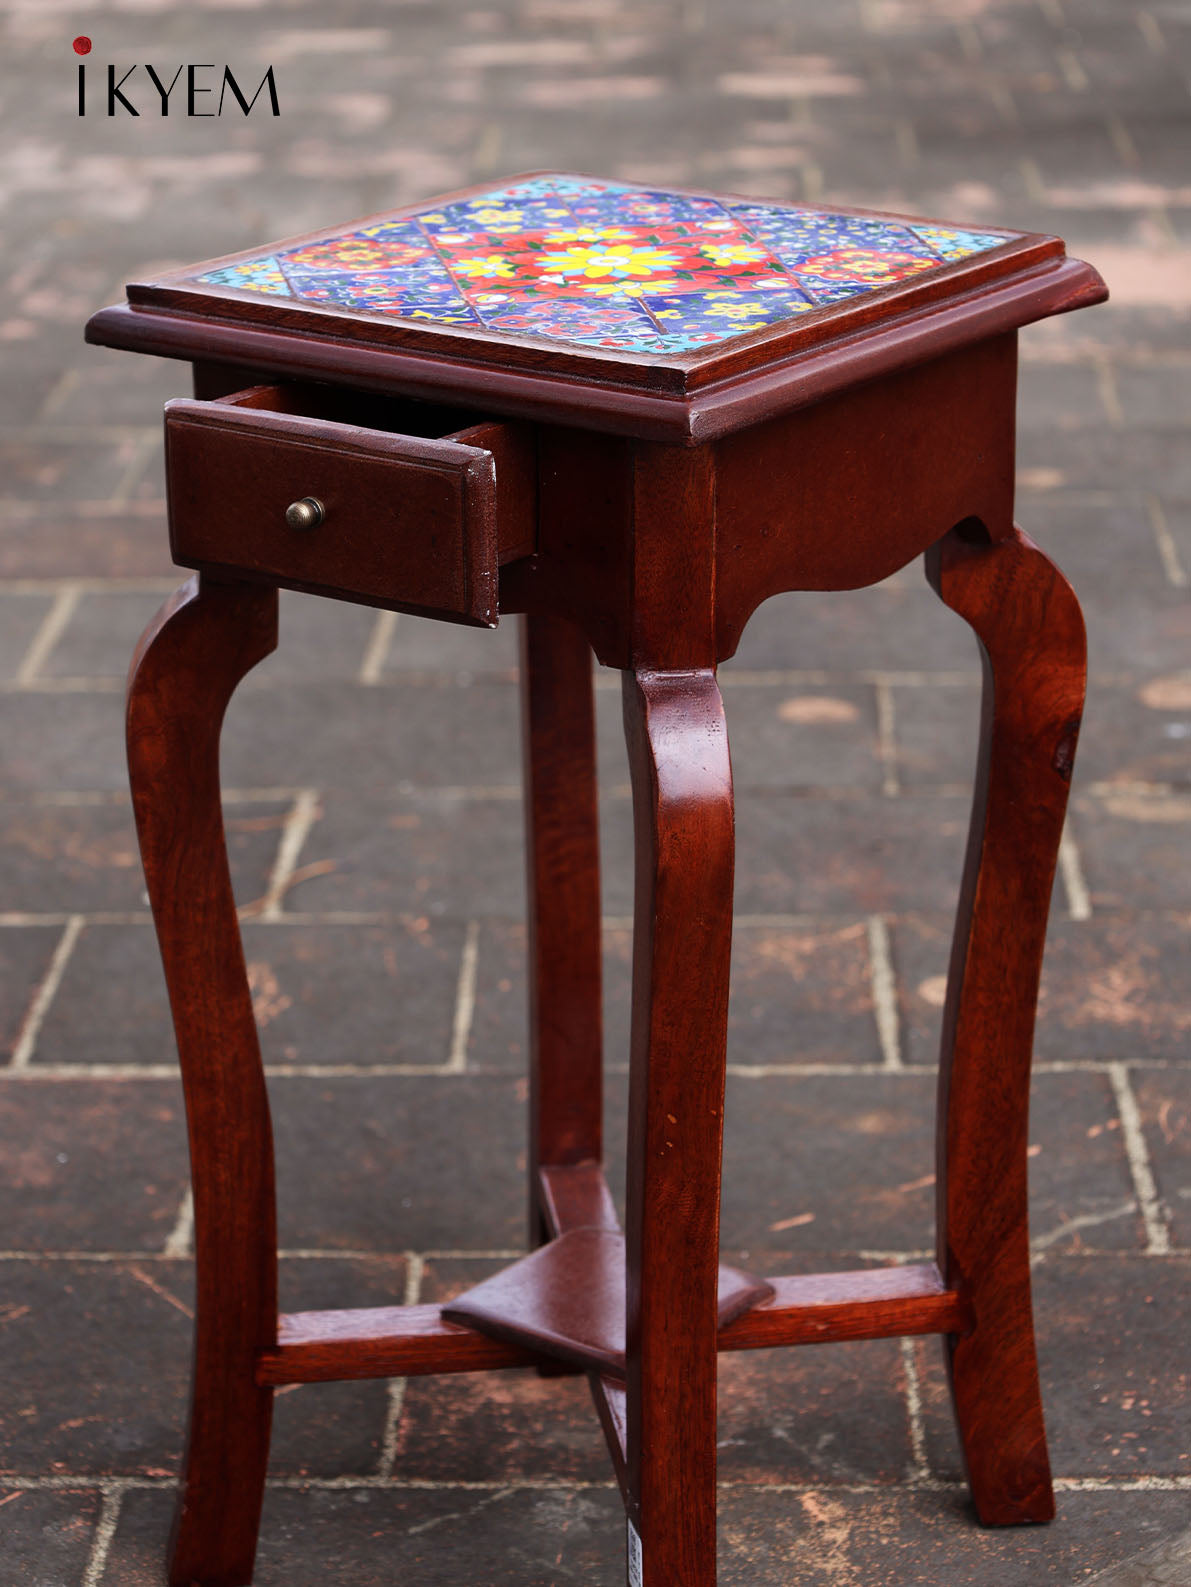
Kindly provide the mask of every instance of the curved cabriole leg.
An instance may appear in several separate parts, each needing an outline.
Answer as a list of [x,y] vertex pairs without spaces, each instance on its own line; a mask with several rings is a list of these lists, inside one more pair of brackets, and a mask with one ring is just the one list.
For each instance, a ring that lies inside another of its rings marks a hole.
[[638,1546],[643,1582],[686,1587],[715,1587],[716,1366],[718,1234],[734,849],[732,784],[723,706],[713,671],[624,673],[624,713],[633,791],[636,867],[627,1209],[627,1321],[628,1509],[631,1580]]
[[973,1329],[947,1341],[952,1393],[975,1508],[986,1526],[1045,1521],[1055,1514],[1032,1323],[1027,1210],[1027,1128],[1032,1042],[1044,939],[1085,688],[1085,638],[1080,608],[1067,581],[1043,553],[1016,528],[996,543],[973,521],[954,530],[927,554],[927,576],[944,602],[970,623],[980,642],[985,673],[980,748],[971,827],[951,960],[941,1053],[938,1160],[940,1264],[947,1284],[961,1289],[972,1306]]
[[192,1395],[188,1441],[169,1569],[172,1587],[242,1587],[251,1581],[269,1445],[272,1392],[254,1383],[257,1352],[276,1342],[276,1249],[272,1139],[264,1076],[227,862],[219,783],[219,739],[225,708],[239,680],[277,645],[277,591],[191,579],[166,603],[141,640],[130,671],[127,705],[127,741],[133,801],[146,879],[169,991],[186,1100],[194,1196],[197,1291]]

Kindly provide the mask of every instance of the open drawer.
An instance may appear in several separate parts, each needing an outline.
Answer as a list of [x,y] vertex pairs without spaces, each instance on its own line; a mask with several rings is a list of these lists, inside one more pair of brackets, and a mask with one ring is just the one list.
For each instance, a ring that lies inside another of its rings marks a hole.
[[166,461],[172,553],[179,564],[465,623],[496,625],[499,565],[533,552],[536,528],[536,465],[533,428],[512,422],[477,419],[465,411],[309,384],[262,385],[211,401],[177,399],[165,405]]

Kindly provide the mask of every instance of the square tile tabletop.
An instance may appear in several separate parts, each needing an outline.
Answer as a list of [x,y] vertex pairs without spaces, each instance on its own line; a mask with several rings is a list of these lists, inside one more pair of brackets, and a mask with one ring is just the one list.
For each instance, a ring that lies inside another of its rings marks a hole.
[[750,334],[820,308],[866,295],[1013,242],[1013,232],[965,229],[767,202],[697,196],[562,175],[516,181],[467,198],[340,230],[319,240],[275,248],[238,262],[194,273],[195,282],[415,322],[472,328],[580,346],[669,354],[687,352]]
[[1054,237],[822,206],[638,186],[570,174],[534,173],[169,272],[128,286],[128,306],[102,310],[88,325],[89,339],[115,346],[487,405],[493,412],[538,417],[688,444],[863,377],[1102,297],[1103,284]]

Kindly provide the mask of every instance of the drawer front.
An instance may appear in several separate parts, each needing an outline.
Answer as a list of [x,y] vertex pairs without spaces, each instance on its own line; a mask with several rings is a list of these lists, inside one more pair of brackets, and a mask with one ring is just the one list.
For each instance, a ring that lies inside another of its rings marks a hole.
[[[446,439],[424,439],[236,403],[260,401],[259,393],[245,393],[241,399],[213,402],[177,400],[166,405],[166,446],[171,545],[178,564],[267,578],[280,584],[484,626],[496,625],[499,554],[496,468],[491,450]],[[287,507],[304,498],[314,498],[323,514],[316,526],[293,528],[286,520]]]

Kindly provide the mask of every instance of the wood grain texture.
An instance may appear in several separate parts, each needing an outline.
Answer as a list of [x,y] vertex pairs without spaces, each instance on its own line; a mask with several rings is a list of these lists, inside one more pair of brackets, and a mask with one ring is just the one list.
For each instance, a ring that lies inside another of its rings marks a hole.
[[892,373],[811,407],[763,422],[715,446],[716,494],[715,550],[716,660],[733,656],[750,615],[760,602],[783,591],[856,589],[883,580],[925,551],[961,519],[976,515],[1003,534],[1012,525],[1017,357],[1015,335],[1009,333]]
[[224,710],[239,680],[276,647],[277,591],[191,579],[168,601],[144,635],[132,662],[127,695],[127,744],[133,803],[143,864],[170,997],[186,1102],[194,1199],[196,1278],[195,1339],[189,1432],[168,1578],[175,1587],[244,1587],[251,1579],[270,1436],[272,1393],[254,1381],[255,1357],[275,1342],[277,1281],[272,1138],[266,1087],[227,862],[219,782],[219,739]]
[[1047,917],[1084,699],[1085,641],[1081,612],[1070,586],[1046,556],[1018,529],[994,540],[973,520],[945,536],[927,558],[928,578],[942,599],[971,625],[980,643],[984,677],[979,763],[944,1015],[940,1076],[938,1158],[939,1263],[946,1285],[958,1289],[973,1312],[972,1330],[950,1339],[948,1353],[954,1401],[973,1497],[980,1519],[988,1525],[1047,1520],[1055,1510],[1037,1372],[1031,1304],[1027,1196],[1028,1097],[1034,1023]]
[[645,1580],[714,1587],[718,1237],[734,847],[732,781],[722,700],[711,669],[623,674],[624,717],[633,792],[636,866],[627,1201],[627,1343],[628,1509],[643,1546]]
[[[619,1230],[587,1227],[571,1229],[450,1301],[442,1309],[442,1318],[604,1375],[624,1379],[626,1370],[626,1267],[624,1238]],[[769,1282],[729,1266],[718,1267],[716,1315],[719,1327],[731,1322],[774,1292]]]
[[445,1321],[437,1304],[374,1308],[355,1308],[283,1314],[278,1320],[277,1342],[259,1352],[255,1369],[257,1382],[268,1385],[289,1383],[449,1374],[539,1365],[544,1358],[527,1349]]
[[521,650],[529,963],[529,1172],[531,1245],[539,1244],[550,1232],[540,1196],[539,1170],[544,1166],[598,1163],[602,1154],[602,954],[595,727],[591,650],[583,633],[564,619],[535,613],[522,619]]
[[603,1170],[597,1162],[587,1162],[571,1165],[544,1165],[539,1172],[539,1190],[540,1204],[549,1235],[553,1237],[576,1228],[600,1228],[620,1231],[620,1221]]
[[970,1323],[967,1308],[957,1293],[947,1290],[935,1263],[836,1273],[772,1277],[768,1281],[774,1292],[771,1299],[757,1303],[734,1322],[721,1326],[718,1342],[720,1351],[935,1333],[963,1333]]
[[[492,452],[455,441],[399,434],[283,411],[269,405],[286,400],[275,388],[259,388],[239,402],[179,399],[166,404],[166,446],[172,555],[180,565],[232,572],[276,584],[481,626],[496,626],[499,557],[497,477]],[[284,519],[288,504],[308,495],[322,503],[327,517],[316,529],[294,531]]]

